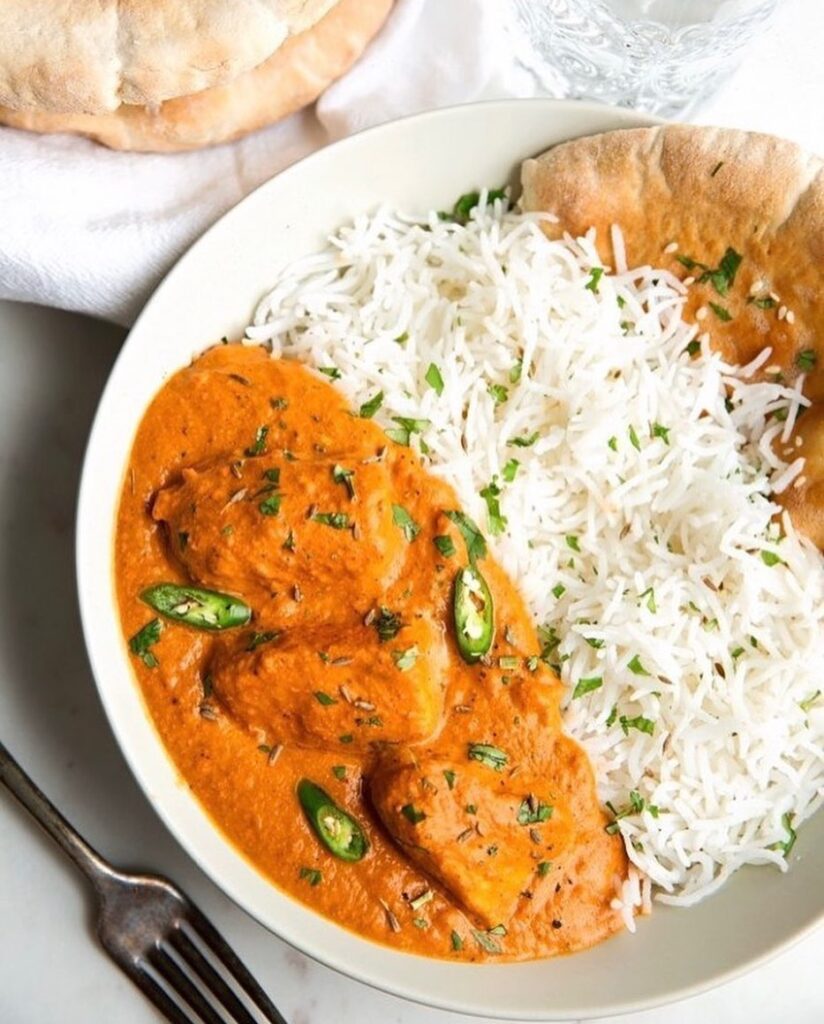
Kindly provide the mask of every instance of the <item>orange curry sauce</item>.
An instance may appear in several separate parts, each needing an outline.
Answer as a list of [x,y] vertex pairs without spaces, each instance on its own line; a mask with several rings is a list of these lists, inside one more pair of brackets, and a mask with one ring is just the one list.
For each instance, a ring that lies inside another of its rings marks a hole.
[[[460,509],[453,490],[428,472],[411,449],[389,440],[376,424],[353,413],[333,386],[294,362],[272,359],[264,349],[225,344],[211,349],[164,384],[140,424],[125,476],[117,527],[115,570],[124,635],[128,640],[157,615],[139,597],[144,588],[164,581],[200,586],[236,595],[254,610],[248,626],[207,633],[167,619],[147,661],[130,654],[151,716],[182,777],[225,835],[273,883],[317,912],[370,939],[427,956],[470,960],[538,958],[590,947],[621,928],[621,915],[609,906],[627,865],[620,837],[607,835],[587,756],[560,728],[560,682],[542,660],[536,630],[514,584],[488,553],[477,561],[494,599],[495,639],[482,662],[465,663],[456,644],[452,607],[455,576],[467,562],[466,539],[445,512]],[[295,791],[304,777],[312,780],[363,827],[370,847],[354,864],[334,857],[311,831]],[[495,758],[471,756],[479,743]]]

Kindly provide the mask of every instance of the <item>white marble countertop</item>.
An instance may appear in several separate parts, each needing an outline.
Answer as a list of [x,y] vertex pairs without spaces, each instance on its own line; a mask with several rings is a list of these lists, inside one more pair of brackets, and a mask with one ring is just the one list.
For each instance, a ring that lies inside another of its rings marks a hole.
[[[369,989],[311,961],[275,938],[240,911],[197,869],[164,828],[130,774],[105,721],[86,660],[75,599],[73,543],[74,506],[83,449],[96,402],[123,334],[118,329],[66,314],[0,303],[0,735],[60,808],[105,855],[125,866],[146,867],[168,874],[192,895],[244,958],[292,1024],[470,1024],[474,1020],[416,1006]],[[146,1024],[159,1018],[97,947],[82,881],[22,812],[0,793],[0,1023],[5,1024],[79,1024],[91,1021]],[[696,121],[773,131],[824,153],[824,122],[819,99],[824,93],[824,4],[819,0],[786,0],[774,30],[753,47],[744,65],[724,90],[702,109]],[[823,929],[753,974],[696,999],[624,1018],[625,1024],[774,1024],[819,1024],[824,1018],[824,933]]]

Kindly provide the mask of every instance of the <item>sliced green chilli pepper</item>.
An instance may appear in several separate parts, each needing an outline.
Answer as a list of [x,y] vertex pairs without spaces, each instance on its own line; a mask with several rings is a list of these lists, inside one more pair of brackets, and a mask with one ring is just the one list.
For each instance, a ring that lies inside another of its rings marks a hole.
[[252,610],[240,599],[221,592],[169,583],[161,583],[143,590],[139,598],[165,617],[202,630],[216,631],[245,625],[251,620]]
[[492,645],[494,636],[494,611],[492,595],[483,576],[475,565],[468,565],[461,569],[457,575],[455,583],[453,609],[457,642],[460,654],[465,661],[471,663],[476,661],[488,653]]
[[321,788],[308,779],[303,779],[298,783],[297,792],[298,798],[308,822],[318,837],[333,855],[345,861],[352,862],[360,861],[367,851],[369,844],[361,826],[349,815],[335,804],[331,797]]

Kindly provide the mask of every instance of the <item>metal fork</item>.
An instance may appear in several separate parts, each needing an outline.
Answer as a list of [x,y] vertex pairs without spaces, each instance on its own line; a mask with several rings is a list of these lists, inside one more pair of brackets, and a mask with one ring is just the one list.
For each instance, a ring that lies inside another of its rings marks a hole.
[[159,876],[124,873],[111,866],[73,829],[0,742],[0,780],[90,880],[97,898],[98,910],[97,932],[101,943],[112,959],[173,1024],[287,1024],[235,953],[193,903],[169,881]]

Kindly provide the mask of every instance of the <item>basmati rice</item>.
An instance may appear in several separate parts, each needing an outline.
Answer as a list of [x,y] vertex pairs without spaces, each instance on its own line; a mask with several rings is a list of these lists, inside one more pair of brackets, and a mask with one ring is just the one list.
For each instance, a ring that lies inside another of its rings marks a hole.
[[[509,212],[484,196],[465,227],[430,214],[421,219],[383,209],[340,229],[321,252],[281,268],[247,332],[249,342],[270,342],[274,354],[340,372],[337,384],[355,407],[383,392],[376,421],[389,428],[395,416],[428,420],[429,426],[411,439],[435,473],[452,483],[467,511],[486,529],[497,557],[518,582],[537,624],[559,639],[551,655],[568,689],[565,728],[584,745],[593,761],[602,797],[612,808],[634,867],[615,895],[631,926],[633,908],[648,909],[651,883],[657,899],[686,906],[712,892],[742,864],[771,863],[784,870],[795,827],[818,808],[824,794],[824,699],[818,694],[824,657],[824,560],[769,498],[803,473],[803,459],[784,461],[778,447],[807,403],[799,387],[751,379],[770,357],[768,349],[743,370],[727,365],[681,316],[686,287],[667,271],[646,266],[600,275],[594,236],[550,242],[540,229],[546,215]],[[503,531],[497,534],[480,493],[492,481],[499,489]],[[600,687],[573,700],[577,680],[601,677]],[[443,387],[426,382],[431,364],[438,368]],[[624,253],[620,232],[614,232],[615,252]]]

